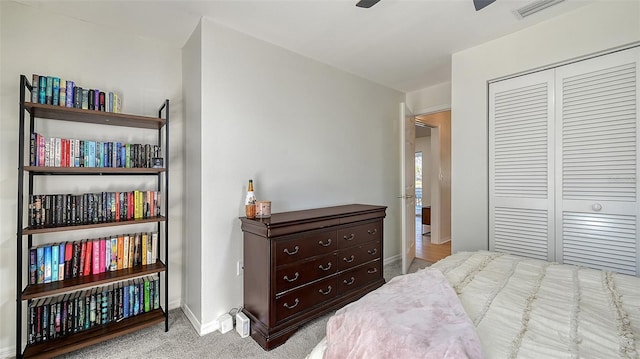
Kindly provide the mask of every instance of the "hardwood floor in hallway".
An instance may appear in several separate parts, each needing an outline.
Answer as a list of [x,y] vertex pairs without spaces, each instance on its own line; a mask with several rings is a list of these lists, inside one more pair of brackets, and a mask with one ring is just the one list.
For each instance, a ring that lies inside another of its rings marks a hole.
[[451,241],[441,244],[432,244],[431,239],[429,235],[422,235],[422,230],[421,217],[416,216],[416,257],[432,263],[434,263],[441,259],[451,255]]

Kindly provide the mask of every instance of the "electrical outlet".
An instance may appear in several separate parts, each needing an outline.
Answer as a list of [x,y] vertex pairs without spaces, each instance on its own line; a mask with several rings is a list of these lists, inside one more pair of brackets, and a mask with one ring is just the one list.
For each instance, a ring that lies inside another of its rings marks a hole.
[[243,268],[244,270],[243,263],[240,259],[238,262],[237,260],[237,276],[239,276],[243,274]]

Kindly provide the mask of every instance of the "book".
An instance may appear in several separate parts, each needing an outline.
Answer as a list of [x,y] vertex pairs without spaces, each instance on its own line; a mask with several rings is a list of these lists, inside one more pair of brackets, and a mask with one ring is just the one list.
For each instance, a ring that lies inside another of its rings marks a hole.
[[50,313],[50,309],[51,297],[47,297],[49,298],[45,298],[44,302],[42,305],[42,315],[41,313],[42,321],[41,329],[42,333],[42,341],[45,341],[49,339],[49,327]]
[[159,309],[160,305],[160,296],[159,289],[160,281],[159,277],[154,277],[154,289],[155,287],[154,294],[154,301],[153,308],[155,309]]
[[58,280],[60,281],[64,280],[65,276],[65,268],[66,262],[65,258],[66,254],[66,244],[64,243],[60,243],[58,247],[59,256],[58,260],[59,265],[58,272]]
[[87,242],[86,240],[82,240],[79,244],[79,259],[78,276],[84,276],[85,271],[85,267],[87,259],[86,254]]
[[85,265],[83,269],[83,275],[86,276],[91,275],[92,266],[93,258],[93,241],[89,240],[86,241],[86,246],[85,251],[86,249],[85,260]]
[[45,104],[51,105],[53,100],[52,96],[53,92],[53,77],[49,76],[48,76],[46,78],[46,100]]
[[143,283],[144,287],[144,312],[149,312],[151,307],[151,302],[149,280],[147,279],[149,278],[145,279]]
[[129,267],[129,235],[124,235],[123,238],[123,253],[122,268],[124,269]]
[[141,236],[141,264],[143,265],[147,265],[147,250],[148,252],[147,245],[148,247],[147,238],[147,233],[142,233]]
[[52,246],[48,245],[44,247],[44,283],[50,283],[51,281],[52,259],[52,254],[51,247]]
[[95,110],[99,110],[100,106],[100,91],[99,89],[95,89],[94,92],[94,107],[91,109]]
[[71,278],[76,278],[80,276],[80,268],[81,252],[81,248],[82,246],[80,241],[76,241],[74,242],[73,243],[73,248],[72,261],[71,265],[72,267],[71,274]]
[[89,90],[87,89],[82,89],[81,106],[82,109],[89,109]]
[[110,271],[111,269],[111,239],[106,237],[105,242],[105,267],[104,265],[105,271]]
[[37,327],[37,304],[38,300],[30,300],[27,310],[27,321],[28,325],[27,332],[27,343],[30,344],[36,343]]
[[119,236],[117,240],[117,268],[118,270],[123,269],[124,255],[124,238],[123,236]]
[[93,327],[96,323],[96,312],[97,314],[96,308],[97,310],[96,302],[97,288],[93,288],[91,291],[90,298],[90,306],[89,313],[90,311],[89,318],[89,327]]
[[60,167],[61,165],[61,159],[62,145],[61,138],[55,138],[54,157],[54,166],[56,167]]
[[111,240],[111,258],[110,271],[114,271],[118,269],[117,263],[118,259],[118,237],[112,237]]
[[135,244],[135,237],[134,235],[130,235],[129,238],[129,248],[128,253],[129,251],[128,260],[128,267],[130,268],[134,266],[134,262]]
[[63,79],[59,79],[59,94],[58,98],[59,102],[58,105],[64,107],[66,106],[66,86],[67,82]]
[[73,251],[74,246],[72,242],[67,242],[65,245],[65,265],[64,278],[66,279],[73,278],[72,265],[73,255],[74,249]]
[[46,138],[38,133],[37,138],[39,151],[38,156],[38,166],[45,166],[46,160],[45,154],[45,150]]
[[60,82],[60,78],[57,77],[53,77],[52,91],[51,95],[52,99],[50,104],[57,106],[59,105],[59,98]]
[[39,79],[38,96],[38,100],[37,102],[41,104],[46,104],[46,94],[47,80],[47,76],[40,76]]
[[65,106],[68,107],[76,107],[74,106],[75,96],[75,85],[74,81],[66,81],[66,99]]
[[99,92],[99,108],[97,108],[101,111],[105,111],[106,109],[106,105],[105,92]]
[[121,96],[116,93],[114,93],[113,96],[113,111],[111,112],[117,113],[121,113],[122,107],[122,101]]
[[158,233],[154,231],[151,235],[152,241],[150,254],[151,256],[151,260],[150,264],[154,264],[157,262],[158,244]]
[[84,89],[81,87],[78,86],[74,87],[74,107],[80,109],[82,108],[83,97]]
[[51,265],[51,280],[52,282],[57,281],[59,276],[58,272],[59,268],[59,244],[52,244],[51,247],[51,252],[52,250],[51,257],[52,262]]
[[101,273],[106,271],[105,263],[106,249],[106,242],[105,238],[101,238],[100,240],[99,238],[99,272],[97,273]]
[[128,282],[124,284],[123,293],[123,317],[127,319],[130,315],[130,283]]
[[[94,110],[94,106],[95,106],[94,102],[95,98],[94,94],[95,90],[93,89],[89,89],[88,91],[88,95],[87,97],[88,103],[87,105],[89,110]],[[83,107],[84,109],[84,105],[83,103]]]
[[92,274],[96,274],[101,273],[100,266],[100,240],[93,240],[92,243],[92,268],[91,272]]
[[88,166],[85,167],[96,167],[96,142],[94,141],[84,141],[88,143]]
[[29,249],[29,284],[34,285],[32,284],[37,284],[37,248],[33,247]]
[[134,315],[138,315],[140,312],[141,307],[140,306],[140,289],[139,291],[140,285],[139,287],[140,278],[137,278],[133,280],[134,292]]
[[39,79],[39,75],[33,73],[32,78],[32,83],[31,98],[31,102],[34,103],[38,103],[39,95],[39,84],[40,80]]

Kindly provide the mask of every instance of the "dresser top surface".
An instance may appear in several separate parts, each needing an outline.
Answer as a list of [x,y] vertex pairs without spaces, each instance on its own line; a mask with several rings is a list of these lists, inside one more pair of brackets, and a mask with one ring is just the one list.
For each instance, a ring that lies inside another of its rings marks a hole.
[[328,207],[294,211],[276,213],[272,213],[271,217],[250,219],[243,217],[240,218],[243,223],[268,227],[287,225],[297,222],[308,222],[356,215],[366,213],[383,212],[382,218],[387,206],[356,204],[343,205]]

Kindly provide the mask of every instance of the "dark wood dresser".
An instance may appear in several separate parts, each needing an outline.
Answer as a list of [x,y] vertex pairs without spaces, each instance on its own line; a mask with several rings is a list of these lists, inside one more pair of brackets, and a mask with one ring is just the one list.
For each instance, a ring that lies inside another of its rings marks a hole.
[[259,219],[241,218],[244,241],[244,313],[251,319],[251,337],[268,351],[285,342],[301,326],[310,321],[357,299],[384,284],[383,271],[383,223],[386,207],[381,206],[353,204],[340,206],[272,214],[271,218]]

